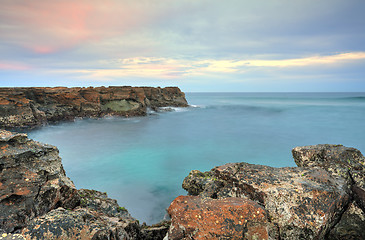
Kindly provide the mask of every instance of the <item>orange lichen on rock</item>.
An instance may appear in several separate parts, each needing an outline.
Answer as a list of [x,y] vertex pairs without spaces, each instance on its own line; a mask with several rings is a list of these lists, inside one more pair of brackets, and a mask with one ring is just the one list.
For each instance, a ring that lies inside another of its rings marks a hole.
[[242,239],[243,235],[245,239],[268,239],[268,223],[266,211],[259,205],[253,201],[245,199],[231,197],[223,199],[217,199],[203,198],[196,196],[178,196],[171,204],[168,210],[172,220],[171,226],[168,235],[170,239]]

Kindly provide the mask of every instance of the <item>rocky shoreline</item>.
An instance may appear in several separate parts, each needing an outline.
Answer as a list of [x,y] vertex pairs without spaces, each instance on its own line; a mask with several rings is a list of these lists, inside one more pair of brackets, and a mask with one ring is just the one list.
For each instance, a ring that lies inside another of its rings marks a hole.
[[119,206],[115,200],[108,198],[106,193],[93,190],[81,189],[77,190],[71,180],[66,176],[56,147],[28,139],[26,134],[14,133],[4,130],[0,130],[0,239],[39,239],[160,239],[166,234],[169,224],[163,223],[157,226],[143,226],[129,214],[125,208]]
[[31,127],[68,120],[73,120],[77,118],[93,117],[97,118],[105,116],[121,116],[125,117],[140,116],[146,116],[148,109],[157,110],[162,107],[187,107],[188,104],[185,98],[185,94],[177,87],[154,88],[152,87],[128,87],[130,86],[116,87],[91,87],[85,88],[77,87],[73,88],[59,87],[52,88],[48,87],[10,88],[0,88],[0,128],[12,128]]
[[182,186],[190,195],[177,197],[171,204],[168,210],[171,220],[152,226],[142,225],[105,193],[84,189],[77,190],[70,179],[66,176],[56,147],[31,140],[24,134],[0,130],[0,239],[365,239],[364,192],[365,158],[358,150],[340,145],[318,145],[293,148],[293,155],[298,167],[276,168],[245,163],[231,163],[217,167],[205,173],[194,170],[185,178]]
[[[173,239],[336,239],[365,239],[365,158],[357,149],[345,147],[341,145],[318,145],[297,147],[292,150],[294,160],[298,167],[276,168],[245,163],[229,163],[206,172],[194,170],[184,179],[182,187],[188,192],[188,196],[178,196],[171,204],[167,211],[172,220],[151,226],[142,225],[114,200],[109,198],[106,193],[85,189],[76,189],[73,183],[66,175],[56,147],[31,140],[25,134],[0,130],[0,239]],[[177,88],[161,88],[104,87],[96,88],[2,88],[0,98],[0,128],[29,127],[80,117],[101,117],[106,115],[135,116],[146,115],[148,107],[156,110],[160,107],[175,106],[187,106],[184,94]]]

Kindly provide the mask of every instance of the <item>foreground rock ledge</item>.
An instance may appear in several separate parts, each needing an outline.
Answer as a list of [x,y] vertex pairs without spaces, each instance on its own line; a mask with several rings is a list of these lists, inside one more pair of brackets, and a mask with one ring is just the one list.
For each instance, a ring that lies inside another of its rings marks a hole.
[[177,87],[156,88],[150,87],[126,87],[103,87],[75,88],[57,87],[53,88],[43,87],[17,88],[0,88],[0,128],[27,127],[38,126],[47,123],[68,120],[72,120],[79,117],[102,117],[107,115],[118,116],[142,116],[147,114],[148,107],[156,111],[161,107],[166,107],[170,106],[177,107],[187,107],[188,105],[183,92]]
[[340,145],[318,145],[293,148],[293,155],[298,168],[276,168],[245,163],[232,163],[217,167],[207,172],[192,171],[184,180],[183,187],[193,196],[180,196],[173,201],[168,210],[172,221],[149,227],[139,225],[138,221],[131,216],[126,209],[120,207],[115,200],[108,198],[106,193],[84,189],[77,190],[70,179],[66,176],[56,147],[28,139],[26,135],[0,130],[0,239],[163,239],[238,239],[365,239],[364,188],[364,179],[365,159],[358,150]]
[[82,189],[76,190],[71,180],[66,176],[56,147],[36,142],[27,138],[26,134],[19,134],[0,130],[0,239],[112,239],[161,239],[167,232],[168,226],[164,225],[157,227],[142,226],[123,208],[118,205],[116,200],[108,198],[106,194],[93,190]]
[[[300,147],[293,149],[293,155],[299,167],[289,168],[276,168],[245,163],[232,163],[217,167],[205,173],[194,170],[184,179],[183,188],[187,190],[189,194],[197,197],[182,201],[182,197],[177,198],[168,209],[172,219],[172,224],[169,231],[169,239],[242,239],[242,232],[238,231],[243,227],[248,228],[243,224],[237,224],[228,228],[223,225],[217,225],[217,229],[226,228],[225,232],[214,232],[215,236],[208,237],[206,227],[214,224],[214,218],[196,218],[192,221],[186,221],[186,217],[181,217],[182,213],[189,216],[196,211],[192,205],[204,212],[205,206],[199,202],[210,202],[209,208],[219,207],[220,211],[225,211],[219,214],[226,217],[225,222],[236,222],[237,215],[225,210],[230,206],[229,200],[226,204],[218,201],[225,201],[231,198],[238,198],[244,200],[253,207],[257,203],[267,214],[267,221],[266,225],[267,235],[263,235],[259,238],[245,235],[245,239],[365,239],[364,231],[365,227],[362,192],[363,190],[364,158],[358,150],[340,145],[317,145],[313,146]],[[192,222],[194,227],[189,226]]]

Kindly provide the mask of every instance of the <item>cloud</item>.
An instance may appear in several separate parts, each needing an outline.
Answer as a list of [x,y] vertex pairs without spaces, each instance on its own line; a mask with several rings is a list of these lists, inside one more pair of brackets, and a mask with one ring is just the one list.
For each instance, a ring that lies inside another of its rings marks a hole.
[[[32,1],[16,0],[2,0],[0,10],[0,69],[7,69],[17,72],[24,71],[22,79],[47,75],[51,79],[56,79],[60,76],[66,81],[89,81],[100,80],[106,82],[118,79],[157,79],[195,82],[200,86],[214,78],[224,82],[241,81],[250,77],[262,83],[264,78],[271,80],[274,75],[286,78],[308,73],[314,76],[332,76],[338,66],[341,70],[342,76],[353,74],[360,75],[364,73],[359,66],[364,63],[365,19],[362,12],[365,6],[365,0],[325,0],[321,1],[311,0],[303,1],[281,0],[233,0],[229,1],[211,0],[194,1],[136,0],[59,0],[55,1],[43,0]],[[5,81],[16,81],[16,75],[11,79],[8,75]],[[31,66],[33,76],[27,70]]]
[[193,60],[165,58],[143,57],[128,58],[122,59],[106,60],[100,61],[98,67],[93,68],[61,70],[60,72],[79,74],[80,77],[87,78],[97,79],[106,81],[111,79],[115,79],[123,77],[131,77],[162,79],[177,79],[186,78],[190,76],[210,76],[220,74],[243,74],[249,71],[258,69],[262,71],[275,68],[278,69],[293,69],[302,68],[308,70],[315,68],[332,67],[336,67],[365,60],[365,52],[354,52],[350,53],[341,53],[324,56],[315,56],[303,58],[287,59],[282,59],[278,60],[272,59],[252,59],[230,60],[217,60],[213,59],[199,60]]
[[83,43],[96,42],[115,36],[122,35],[127,31],[147,21],[151,17],[147,14],[143,14],[142,9],[128,1],[115,1],[111,0],[101,1],[87,1],[83,0],[77,1],[70,0],[56,1],[41,0],[37,1],[10,1],[8,0],[3,2],[0,10],[0,18],[1,22],[0,26],[1,40],[6,42],[11,43],[40,54],[45,54],[52,53],[71,48]]
[[18,63],[2,62],[0,62],[0,71],[3,70],[21,71],[32,69],[31,68],[30,66]]

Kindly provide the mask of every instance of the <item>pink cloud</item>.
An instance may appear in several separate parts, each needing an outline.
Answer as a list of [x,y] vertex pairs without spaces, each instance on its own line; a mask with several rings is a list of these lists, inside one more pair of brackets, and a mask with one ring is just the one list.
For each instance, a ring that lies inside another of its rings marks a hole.
[[13,70],[20,71],[27,70],[31,69],[31,67],[23,64],[13,63],[8,63],[0,62],[0,70]]
[[31,50],[36,53],[43,54],[47,54],[76,46],[81,44],[100,40],[123,34],[126,30],[131,29],[146,21],[148,14],[143,14],[143,10],[134,5],[123,2],[109,0],[103,1],[91,1],[80,0],[76,1],[72,0],[58,1],[41,0],[35,1],[19,1],[13,0],[3,2],[0,11],[1,20],[8,28],[0,29],[0,38],[9,42]]

